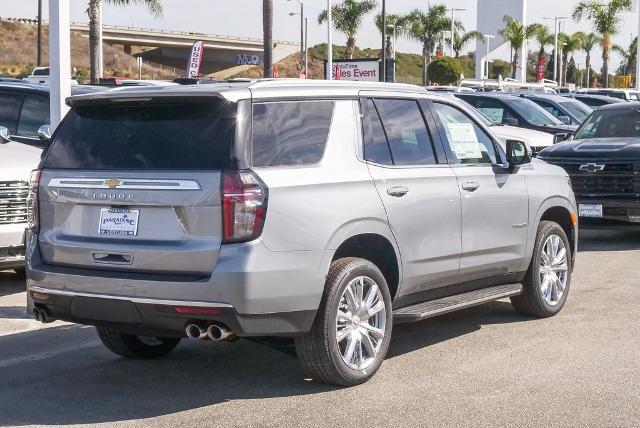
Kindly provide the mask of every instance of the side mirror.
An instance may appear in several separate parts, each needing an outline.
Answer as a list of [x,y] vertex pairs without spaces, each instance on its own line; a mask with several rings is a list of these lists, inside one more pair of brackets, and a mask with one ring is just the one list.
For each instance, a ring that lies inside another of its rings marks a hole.
[[555,145],[556,144],[567,140],[572,137],[572,134],[570,133],[556,133],[555,135],[554,133],[554,137],[553,141]]
[[508,166],[511,171],[515,170],[517,167],[531,163],[532,157],[531,153],[528,147],[524,142],[516,140],[506,140],[506,151]]
[[41,141],[47,141],[51,139],[51,129],[50,125],[46,124],[39,127],[37,131],[37,135]]
[[569,117],[567,116],[561,115],[563,116],[558,116],[558,118],[562,123],[566,125],[570,125],[571,123],[571,121]]
[[3,126],[0,126],[0,143],[4,144],[10,142],[10,140],[11,142],[9,129]]
[[519,125],[519,123],[517,119],[516,118],[508,117],[507,118],[503,118],[502,123],[502,124],[510,126],[518,127]]

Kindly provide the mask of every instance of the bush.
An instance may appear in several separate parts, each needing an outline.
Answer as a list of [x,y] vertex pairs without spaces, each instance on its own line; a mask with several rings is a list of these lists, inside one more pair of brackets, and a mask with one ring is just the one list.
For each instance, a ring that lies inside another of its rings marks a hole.
[[434,60],[429,64],[427,69],[429,80],[440,85],[448,85],[456,83],[462,73],[462,68],[458,60],[452,57],[444,56]]

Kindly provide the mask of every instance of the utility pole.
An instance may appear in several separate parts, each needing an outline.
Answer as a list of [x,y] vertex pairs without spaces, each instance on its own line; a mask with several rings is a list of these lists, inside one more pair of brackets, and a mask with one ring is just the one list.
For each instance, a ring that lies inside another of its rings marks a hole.
[[332,80],[333,65],[332,50],[332,4],[331,0],[327,0],[327,27],[328,33],[327,38],[328,42],[327,51],[327,66],[326,75],[327,73],[326,80]]
[[[294,0],[299,3],[300,7],[300,14],[292,12],[288,14],[291,16],[300,15],[300,70],[303,70],[305,59],[305,50],[304,46],[305,46],[304,38],[305,30],[304,25],[305,21],[304,14],[304,5],[303,1],[299,0]],[[292,1],[288,0],[286,1]]]
[[38,15],[37,38],[37,66],[42,66],[42,0],[38,0]]
[[558,43],[559,23],[564,20],[569,19],[569,17],[563,16],[554,16],[552,17],[543,17],[543,19],[552,20],[554,21],[554,69],[553,80],[557,82],[558,74]]
[[304,45],[304,62],[305,78],[307,79],[309,78],[308,73],[308,19],[309,18],[305,17],[305,24]]
[[484,34],[483,37],[485,41],[486,46],[486,50],[485,65],[486,71],[485,78],[489,80],[489,68],[490,60],[489,62],[490,46],[490,40],[496,36],[492,35]]
[[70,0],[49,0],[49,53],[50,75],[50,123],[52,131],[56,128],[68,110],[64,100],[71,95],[71,81],[70,72],[71,68],[70,57]]
[[381,81],[386,83],[386,65],[387,61],[386,50],[386,4],[385,0],[382,0],[382,11],[381,16],[382,20],[381,24],[382,28],[382,51],[381,49],[382,55],[382,64]]
[[640,90],[640,6],[639,4],[638,13],[638,37],[637,42],[636,63],[636,80],[635,85],[637,90]]

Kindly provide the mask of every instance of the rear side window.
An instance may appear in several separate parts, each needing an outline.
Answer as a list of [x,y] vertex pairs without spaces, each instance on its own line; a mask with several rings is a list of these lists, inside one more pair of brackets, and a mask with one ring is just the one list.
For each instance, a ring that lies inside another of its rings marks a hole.
[[323,156],[328,136],[334,109],[334,101],[288,101],[283,102],[256,103],[253,107],[253,143],[252,147],[253,167],[306,165],[318,163]]
[[41,96],[27,95],[24,100],[17,129],[17,135],[28,137],[35,137],[40,126],[47,124],[49,124],[49,100],[46,98]]
[[231,152],[235,130],[236,105],[216,98],[204,100],[183,100],[142,102],[127,102],[79,107],[72,109],[61,125],[53,141],[44,165],[47,168],[87,169],[178,169],[182,170],[209,169],[223,169],[232,167]]
[[385,133],[374,103],[371,99],[366,98],[361,100],[362,123],[363,129],[364,151],[364,159],[376,163],[383,165],[393,165],[393,162]]
[[374,103],[380,117],[389,146],[394,165],[404,166],[417,165],[431,165],[436,164],[436,160],[431,139],[418,104],[415,100],[395,99],[374,99]]
[[9,93],[0,93],[0,125],[9,129],[10,134],[15,134],[17,125],[18,113],[22,99],[21,95]]

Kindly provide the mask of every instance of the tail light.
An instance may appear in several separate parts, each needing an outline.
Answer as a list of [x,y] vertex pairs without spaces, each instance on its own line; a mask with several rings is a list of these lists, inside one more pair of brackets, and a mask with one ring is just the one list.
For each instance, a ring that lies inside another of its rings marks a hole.
[[233,243],[250,241],[259,237],[262,231],[266,214],[267,188],[252,171],[227,171],[222,174],[222,205],[223,243]]
[[29,189],[27,199],[27,219],[28,227],[37,232],[39,229],[39,212],[38,191],[41,173],[41,170],[33,170],[30,177],[29,184]]

